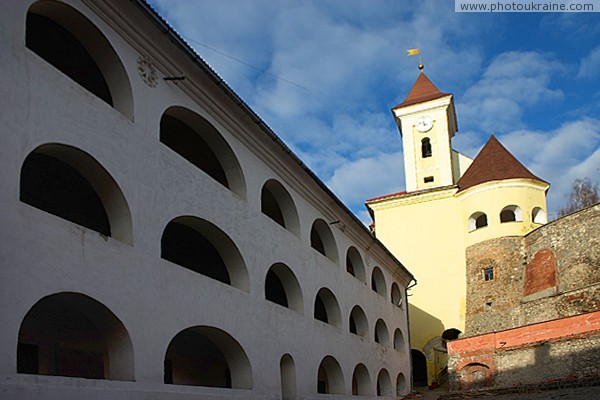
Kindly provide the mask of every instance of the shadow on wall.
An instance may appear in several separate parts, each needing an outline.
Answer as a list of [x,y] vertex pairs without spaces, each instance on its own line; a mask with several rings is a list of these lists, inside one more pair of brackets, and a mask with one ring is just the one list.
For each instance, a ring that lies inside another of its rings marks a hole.
[[479,390],[489,388],[501,388],[530,385],[540,387],[557,385],[564,386],[571,385],[576,386],[592,380],[596,382],[600,381],[600,330],[587,335],[571,337],[560,340],[543,341],[509,348],[491,348],[472,351],[471,355],[463,353],[450,376],[452,390]]
[[428,386],[429,383],[437,381],[437,375],[447,367],[447,354],[441,337],[445,329],[441,320],[413,305],[409,303],[409,313],[411,345],[411,357],[413,377],[413,385],[417,387]]

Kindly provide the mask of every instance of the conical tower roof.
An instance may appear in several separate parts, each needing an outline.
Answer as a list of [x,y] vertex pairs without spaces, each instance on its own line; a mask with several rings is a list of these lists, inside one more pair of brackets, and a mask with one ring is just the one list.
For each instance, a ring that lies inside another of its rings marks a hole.
[[534,175],[522,164],[492,135],[488,141],[459,180],[457,184],[460,192],[469,188],[486,182],[500,180],[519,178],[532,179],[548,183]]
[[431,81],[424,72],[421,72],[406,98],[402,103],[393,108],[394,109],[400,108],[419,103],[432,100],[450,95],[450,94],[441,92]]

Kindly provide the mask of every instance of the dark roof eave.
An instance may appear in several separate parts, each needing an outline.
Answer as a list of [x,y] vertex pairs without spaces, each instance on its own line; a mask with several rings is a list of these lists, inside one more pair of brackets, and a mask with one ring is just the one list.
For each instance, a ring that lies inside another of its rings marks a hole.
[[440,94],[435,94],[407,101],[405,101],[396,106],[391,109],[395,110],[413,105],[429,101],[448,96],[452,96],[452,94],[446,93],[438,93]]

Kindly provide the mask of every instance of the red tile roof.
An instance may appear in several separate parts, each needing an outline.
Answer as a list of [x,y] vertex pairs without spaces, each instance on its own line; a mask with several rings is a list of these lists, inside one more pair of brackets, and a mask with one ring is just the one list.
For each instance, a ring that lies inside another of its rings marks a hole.
[[407,191],[401,191],[403,192],[399,192],[385,195],[376,197],[371,199],[366,200],[367,203],[370,202],[391,198],[407,194]]
[[408,94],[405,100],[400,104],[393,108],[394,109],[400,108],[411,105],[439,98],[450,95],[450,94],[440,92],[438,88],[431,82],[424,72],[421,72],[415,83]]
[[548,183],[534,175],[524,166],[492,135],[488,141],[459,180],[457,184],[460,192],[461,191],[480,184],[491,181],[518,178],[523,178],[532,179]]

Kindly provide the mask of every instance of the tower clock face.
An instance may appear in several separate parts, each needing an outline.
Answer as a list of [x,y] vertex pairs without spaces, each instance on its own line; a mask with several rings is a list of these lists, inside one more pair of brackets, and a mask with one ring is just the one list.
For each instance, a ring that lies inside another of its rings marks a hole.
[[432,128],[433,124],[433,120],[431,117],[427,116],[423,116],[418,119],[415,126],[418,131],[421,132],[426,132],[430,130]]

